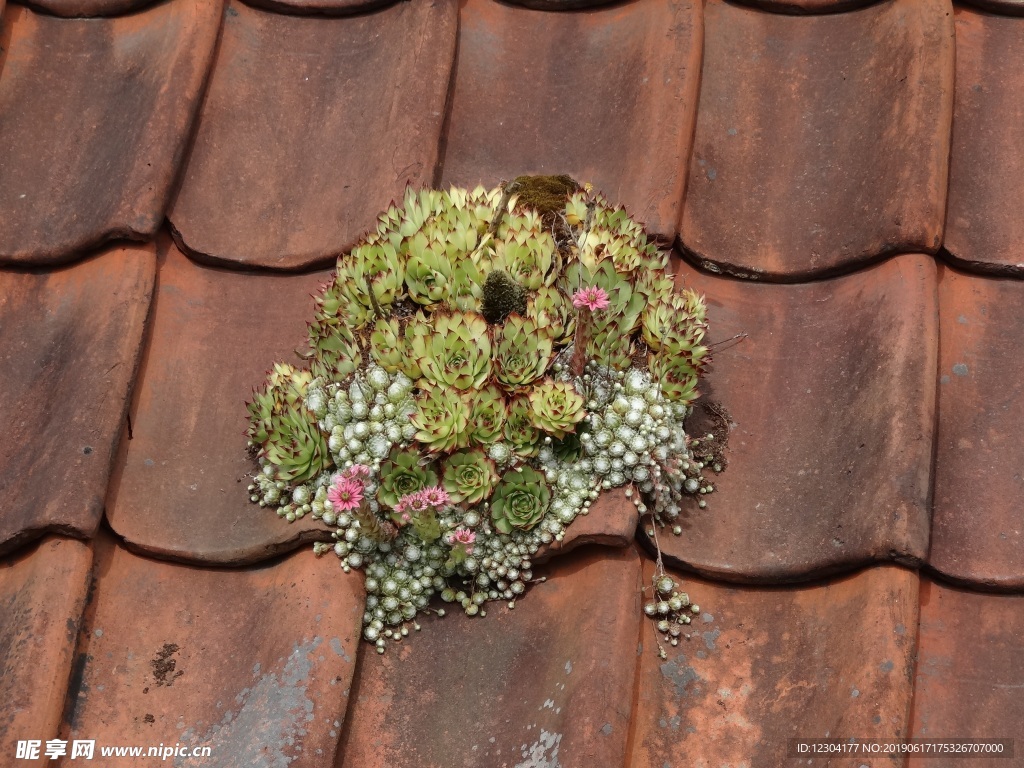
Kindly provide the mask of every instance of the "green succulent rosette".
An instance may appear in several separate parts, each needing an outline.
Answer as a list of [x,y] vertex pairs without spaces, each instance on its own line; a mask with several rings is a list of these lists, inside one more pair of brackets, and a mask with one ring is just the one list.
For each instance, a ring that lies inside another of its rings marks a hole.
[[543,474],[528,466],[507,471],[495,488],[491,501],[491,517],[496,529],[502,533],[509,534],[515,529],[529,530],[538,524],[547,511],[552,495]]
[[478,388],[491,376],[491,348],[489,328],[483,317],[473,312],[459,312],[448,314],[435,313],[432,332],[426,341],[424,354],[418,362],[423,377],[432,384],[461,391]]
[[298,407],[292,407],[282,413],[271,418],[269,434],[263,456],[275,470],[275,478],[286,483],[302,483],[320,474],[326,467],[330,460],[327,442],[311,416]]
[[387,460],[382,463],[380,469],[380,486],[377,496],[379,501],[386,506],[394,508],[402,497],[419,491],[427,487],[436,485],[438,480],[436,472],[428,465],[424,466],[418,453],[413,450],[396,450],[392,451]]
[[529,395],[531,421],[535,427],[558,439],[573,431],[578,423],[585,417],[584,401],[571,384],[547,380],[532,389]]
[[416,410],[411,414],[410,422],[416,430],[415,439],[423,449],[431,453],[450,452],[465,445],[468,440],[469,407],[456,390],[427,384],[416,401]]
[[499,479],[495,464],[482,449],[476,448],[454,452],[445,459],[442,486],[448,493],[452,501],[456,503],[477,504],[490,496],[494,486]]
[[499,385],[507,389],[517,389],[531,384],[542,376],[550,364],[553,348],[552,340],[547,328],[538,326],[534,320],[513,314],[506,319],[504,325],[495,331],[494,355],[495,369],[495,379]]
[[508,416],[508,407],[503,393],[497,386],[490,384],[485,387],[465,394],[464,399],[469,409],[469,420],[468,425],[470,444],[489,445],[500,439]]
[[537,454],[542,436],[541,431],[535,426],[531,416],[532,409],[528,395],[520,394],[509,399],[508,415],[503,428],[503,436],[515,454],[521,457],[531,457]]

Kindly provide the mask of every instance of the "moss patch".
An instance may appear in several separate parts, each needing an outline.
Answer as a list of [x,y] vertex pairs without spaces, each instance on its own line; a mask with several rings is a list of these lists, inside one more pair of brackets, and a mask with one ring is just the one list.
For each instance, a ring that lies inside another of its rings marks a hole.
[[580,185],[567,174],[548,176],[519,176],[512,181],[508,188],[513,194],[517,195],[519,204],[536,210],[543,215],[564,209],[568,197],[580,189]]

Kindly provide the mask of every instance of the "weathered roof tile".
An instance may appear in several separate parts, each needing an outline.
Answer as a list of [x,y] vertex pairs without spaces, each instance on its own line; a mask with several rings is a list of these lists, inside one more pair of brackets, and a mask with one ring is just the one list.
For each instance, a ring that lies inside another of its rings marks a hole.
[[719,490],[707,498],[707,508],[684,511],[682,536],[661,536],[661,544],[669,561],[729,580],[770,582],[796,580],[878,560],[920,561],[926,556],[937,350],[936,270],[932,258],[908,254],[848,276],[799,285],[762,285],[683,270],[684,283],[707,295],[713,342],[745,332],[749,337],[718,352],[703,390],[730,411],[733,425],[726,454],[730,466],[720,475],[710,475]]
[[635,505],[626,498],[621,488],[602,493],[586,514],[577,517],[567,529],[563,540],[554,542],[541,548],[532,560],[536,564],[545,562],[551,558],[571,551],[581,546],[593,544],[615,547],[627,547],[635,540],[638,518],[638,513]]
[[753,6],[766,11],[785,14],[800,15],[839,13],[856,9],[870,5],[878,0],[739,0],[740,4]]
[[[630,767],[749,765],[779,766],[788,764],[789,739],[844,737],[896,739],[907,736],[918,613],[918,576],[897,566],[879,566],[822,584],[797,588],[736,588],[698,579],[684,580],[683,586],[702,611],[689,627],[689,637],[674,648],[663,642],[668,658],[657,657],[654,627],[644,627]],[[872,767],[902,768],[903,760],[871,759]],[[654,569],[648,562],[645,573],[649,583]],[[837,761],[831,764],[861,765]]]
[[394,4],[397,0],[247,0],[248,5],[257,7],[276,12],[288,14],[330,16],[343,16],[369,12]]
[[288,16],[256,10],[236,1],[230,2],[215,65],[180,190],[169,215],[179,244],[195,257],[208,262],[296,269],[327,264],[376,223],[376,217],[392,199],[401,197],[407,184],[428,186],[433,180],[456,37],[457,11],[455,3],[415,0],[365,15],[333,19]]
[[144,327],[149,310],[155,272],[153,246],[112,247],[79,264],[50,272],[1,271],[0,276],[0,418],[4,431],[0,446],[0,553],[49,530],[82,537],[91,536],[99,525],[114,453],[127,410],[129,393],[140,355]]
[[92,546],[76,540],[50,537],[0,562],[0,753],[8,764],[14,764],[18,741],[31,739],[43,741],[57,738],[75,651],[75,642],[89,584],[92,561]]
[[700,4],[662,0],[629,3],[582,13],[554,13],[519,9],[491,0],[469,0],[461,6],[458,63],[453,90],[442,177],[446,184],[491,186],[525,173],[567,174],[592,183],[613,201],[622,203],[662,240],[672,240],[676,233],[690,147],[700,69],[702,28]]
[[0,158],[0,261],[28,264],[56,264],[82,257],[83,251],[113,238],[150,239],[160,225],[196,111],[220,25],[221,0],[173,0],[135,14],[113,19],[60,19],[13,5],[4,12],[0,49],[0,144],[7,148]]
[[38,11],[60,17],[75,18],[86,18],[116,16],[127,13],[135,12],[153,4],[157,0],[22,0],[23,4]]
[[98,745],[181,745],[211,748],[210,757],[174,760],[182,768],[212,764],[229,766],[288,765],[294,768],[322,768],[333,756],[345,716],[363,608],[361,576],[343,574],[335,561],[319,560],[308,550],[259,568],[223,570],[189,567],[134,556],[105,535],[96,540],[97,577],[79,643],[80,676],[71,689],[64,738],[95,739]]
[[130,547],[163,557],[221,564],[252,562],[295,547],[323,529],[319,523],[301,521],[291,525],[249,501],[246,489],[256,465],[246,450],[247,413],[244,404],[275,361],[295,361],[294,351],[305,338],[305,322],[312,317],[312,294],[329,273],[323,272],[298,276],[243,273],[195,265],[164,236],[159,245],[159,274],[150,336],[141,368],[137,395],[132,411],[134,435],[119,460],[107,507],[109,523]]
[[722,270],[760,279],[797,280],[856,267],[893,251],[935,251],[940,246],[945,204],[954,64],[952,9],[948,0],[897,0],[846,13],[797,18],[747,9],[719,0],[709,0],[705,10],[705,49],[697,127],[681,229],[681,241],[697,262]]
[[[1014,760],[985,760],[994,764],[1015,765],[1021,762],[1020,725],[1024,720],[1024,643],[1024,596],[998,596],[966,591],[925,579],[921,583],[920,633],[910,737],[922,738],[1016,739]],[[923,768],[961,768],[966,761],[958,754],[939,758],[922,758],[912,761]]]
[[423,619],[424,629],[378,657],[371,646],[365,646],[353,691],[353,705],[336,765],[341,768],[381,765],[422,768],[491,765],[621,766],[625,763],[641,610],[639,601],[641,561],[634,548],[619,550],[598,547],[583,549],[554,562],[546,583],[534,585],[513,610],[496,603],[484,617],[469,618],[458,609],[442,620]]
[[941,310],[936,464],[930,564],[951,579],[988,588],[1024,588],[1024,509],[1020,468],[1024,460],[1024,361],[1019,351],[1024,332],[1024,283],[1014,280],[971,276],[946,267],[941,270],[939,297]]
[[1024,195],[1024,122],[1021,118],[1020,103],[1024,96],[1024,19],[998,16],[961,7],[956,9],[957,61],[956,92],[951,151],[949,200],[945,246],[958,263],[976,270],[1024,275],[1024,220],[1019,214],[1020,201]]

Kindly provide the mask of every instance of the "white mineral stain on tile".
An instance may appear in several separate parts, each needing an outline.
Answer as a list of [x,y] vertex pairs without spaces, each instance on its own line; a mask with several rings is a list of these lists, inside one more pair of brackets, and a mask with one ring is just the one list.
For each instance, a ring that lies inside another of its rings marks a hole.
[[[199,735],[192,728],[184,729],[184,723],[179,723],[181,743],[211,747],[212,754],[231,755],[239,765],[259,766],[263,768],[287,768],[302,750],[306,729],[299,724],[313,720],[314,704],[307,691],[313,667],[310,657],[322,643],[322,638],[317,637],[300,645],[298,643],[279,669],[262,675],[251,688],[244,688],[235,698],[236,708],[225,712],[223,720]],[[199,768],[206,758],[175,758],[174,768]]]
[[532,745],[522,744],[521,749],[523,760],[516,764],[515,768],[561,768],[558,758],[559,745],[563,735],[559,733],[552,733],[542,729],[539,738]]

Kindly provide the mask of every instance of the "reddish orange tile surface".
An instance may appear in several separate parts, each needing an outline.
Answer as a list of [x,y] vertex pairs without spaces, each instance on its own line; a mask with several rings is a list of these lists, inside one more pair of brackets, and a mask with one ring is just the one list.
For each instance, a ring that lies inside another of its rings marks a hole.
[[934,251],[940,244],[945,204],[954,59],[952,8],[947,0],[897,0],[846,13],[799,18],[747,9],[716,0],[709,0],[705,12],[705,55],[695,142],[681,228],[681,241],[696,261],[739,275],[779,280],[794,280],[851,268],[893,251]]
[[542,548],[531,560],[535,563],[542,563],[555,556],[569,552],[581,546],[593,544],[615,547],[626,547],[634,541],[638,522],[638,513],[635,505],[625,497],[621,489],[604,492],[594,504],[587,515],[578,517],[573,522],[565,531],[565,538],[560,542],[555,542]]
[[[997,16],[963,7],[956,11],[957,59],[957,79],[950,172],[949,202],[945,246],[958,262],[974,269],[1024,275],[1024,220],[1019,214],[1020,201],[1024,195],[1024,119],[1020,105],[1024,95],[1024,19]],[[1017,9],[1024,10],[1024,2]]]
[[741,4],[754,6],[771,12],[797,15],[835,13],[857,9],[872,4],[875,0],[741,0]]
[[394,4],[397,0],[250,0],[249,5],[286,14],[292,14],[338,16],[349,15],[371,11]]
[[760,285],[683,270],[683,283],[707,295],[712,342],[747,332],[748,338],[720,349],[702,390],[729,410],[733,423],[727,452],[728,470],[711,476],[719,490],[707,497],[707,508],[684,511],[682,536],[661,535],[661,543],[671,561],[729,580],[766,581],[795,580],[880,559],[916,563],[925,556],[928,542],[928,502],[934,414],[937,326],[935,265],[929,257],[906,255],[851,275],[797,286]]
[[154,3],[154,0],[25,0],[24,5],[43,12],[57,16],[73,18],[115,16],[136,11]]
[[468,0],[462,5],[458,59],[441,180],[446,184],[491,186],[525,173],[570,174],[581,181],[590,181],[612,200],[626,205],[655,234],[668,241],[675,237],[690,146],[700,66],[702,32],[700,4],[662,0],[628,3],[590,12],[555,14],[514,8],[492,0]]
[[112,461],[135,374],[152,293],[155,269],[152,245],[112,248],[72,267],[40,273],[0,271],[0,422],[3,426],[0,453],[0,552],[8,551],[48,530],[84,537],[92,536],[99,524]]
[[[94,739],[100,745],[158,745],[210,746],[210,757],[174,760],[180,768],[206,765],[320,767],[328,764],[343,728],[363,607],[361,576],[343,574],[336,559],[319,558],[307,550],[258,568],[226,570],[198,568],[160,562],[132,555],[104,535],[97,540],[97,576],[78,646],[77,672],[69,696],[68,718],[61,738]],[[117,765],[150,766],[154,758],[121,759]],[[64,760],[64,766],[79,766],[80,760]]]
[[917,758],[910,763],[914,768],[960,768],[969,764],[1019,767],[1024,764],[1024,745],[1021,738],[1021,725],[1024,721],[1024,620],[1024,596],[1002,596],[974,593],[924,579],[921,586],[921,621],[911,735],[917,738],[1015,739],[1014,759],[965,760],[961,757]]
[[202,260],[293,269],[327,264],[374,224],[378,213],[409,184],[429,185],[433,180],[456,34],[457,14],[454,3],[413,0],[368,15],[339,19],[303,18],[263,12],[234,1],[228,6],[223,35],[182,185],[170,215],[179,243]]
[[66,20],[38,14],[13,4],[4,13],[0,47],[0,143],[7,148],[0,165],[0,261],[49,264],[81,258],[83,250],[115,237],[150,238],[159,227],[196,110],[220,22],[220,0],[173,0],[137,14],[109,20]]
[[1024,588],[1024,444],[1024,362],[1019,347],[1024,329],[1024,282],[971,276],[947,267],[941,269],[940,294],[941,312],[936,465],[930,564],[950,578],[988,588]]
[[151,331],[140,372],[137,398],[132,407],[133,437],[117,464],[106,511],[111,526],[131,547],[163,557],[221,564],[252,562],[295,547],[324,527],[311,521],[288,524],[274,513],[251,503],[246,488],[256,467],[246,450],[247,401],[275,361],[299,362],[293,352],[306,339],[305,325],[314,310],[311,295],[327,278],[327,273],[290,276],[248,274],[195,265],[163,237],[159,250],[159,272]]
[[488,766],[624,766],[640,621],[640,560],[634,548],[615,550],[596,546],[558,559],[545,584],[533,585],[513,610],[495,603],[484,617],[469,618],[458,608],[442,620],[424,620],[424,629],[399,645],[392,644],[383,656],[364,651],[353,690],[353,704],[336,765],[341,768],[387,765],[392,767],[441,768]]
[[[781,766],[799,763],[788,758],[789,739],[862,738],[896,739],[907,736],[918,612],[918,576],[897,566],[878,566],[824,584],[797,588],[733,588],[697,579],[683,581],[683,586],[701,611],[688,628],[690,636],[674,648],[666,643],[667,659],[661,660],[655,651],[655,629],[644,626],[630,768],[662,768],[666,766]],[[832,761],[833,766],[903,767],[902,760],[873,759],[854,762]],[[826,760],[816,760],[805,764],[830,765]],[[652,565],[646,564],[647,580],[651,579]]]
[[995,14],[1014,16],[1024,16],[1024,0],[964,0],[968,4],[983,9]]
[[563,11],[589,8],[593,8],[612,3],[615,0],[509,0],[510,4],[537,10],[552,11]]
[[[14,765],[18,741],[55,739],[58,734],[75,647],[75,641],[90,579],[92,556],[91,546],[75,540],[50,537],[0,561],[0,755],[5,765]],[[40,749],[40,762],[49,762]],[[20,764],[39,764],[33,761]]]

